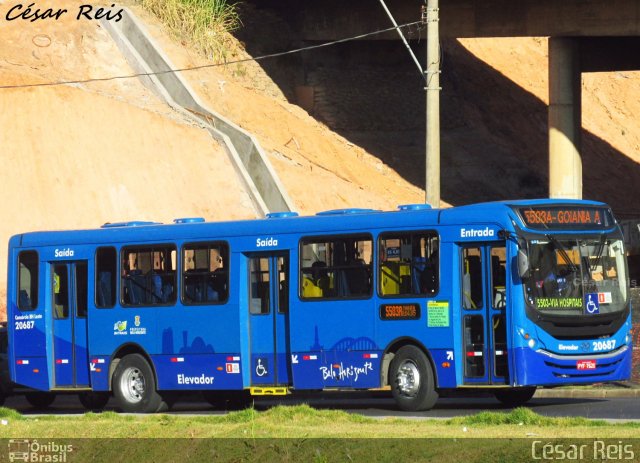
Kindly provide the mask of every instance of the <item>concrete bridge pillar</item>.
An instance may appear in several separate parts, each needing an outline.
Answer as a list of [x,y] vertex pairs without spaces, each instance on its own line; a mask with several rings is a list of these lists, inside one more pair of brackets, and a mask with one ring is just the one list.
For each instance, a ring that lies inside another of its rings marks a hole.
[[549,108],[548,113],[549,135],[549,198],[559,198],[582,199],[582,163],[580,154],[581,136],[581,72],[579,58],[579,44],[578,39],[561,37],[551,37],[549,41]]

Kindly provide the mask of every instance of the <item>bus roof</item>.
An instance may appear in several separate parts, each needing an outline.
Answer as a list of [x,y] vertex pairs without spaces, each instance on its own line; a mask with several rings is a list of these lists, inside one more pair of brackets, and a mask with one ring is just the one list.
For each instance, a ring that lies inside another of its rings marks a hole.
[[[180,227],[180,237],[185,239],[220,238],[251,235],[273,235],[285,233],[303,234],[308,235],[359,231],[368,229],[401,228],[429,228],[441,225],[480,223],[495,223],[507,229],[513,229],[511,220],[517,217],[513,209],[541,206],[563,206],[608,207],[605,203],[583,200],[534,199],[480,203],[443,209],[433,209],[426,205],[405,205],[394,211],[384,211],[368,209],[341,209],[322,212],[312,216],[299,216],[294,213],[276,213],[267,218],[220,222],[207,222],[199,218],[176,219],[172,224],[142,221],[108,223],[97,229],[31,232],[12,236],[10,246],[25,247],[54,245],[67,242],[80,244],[134,241],[161,241],[175,239],[176,227]],[[401,216],[402,222],[396,221]]]

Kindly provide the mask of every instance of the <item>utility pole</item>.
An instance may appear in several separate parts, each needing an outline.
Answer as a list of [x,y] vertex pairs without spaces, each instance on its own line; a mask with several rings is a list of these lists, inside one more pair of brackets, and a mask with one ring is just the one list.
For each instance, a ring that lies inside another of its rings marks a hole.
[[440,87],[439,79],[440,73],[439,19],[438,0],[427,0],[426,10],[423,14],[423,19],[426,19],[427,31],[426,84],[426,164],[425,186],[426,202],[435,208],[440,208]]

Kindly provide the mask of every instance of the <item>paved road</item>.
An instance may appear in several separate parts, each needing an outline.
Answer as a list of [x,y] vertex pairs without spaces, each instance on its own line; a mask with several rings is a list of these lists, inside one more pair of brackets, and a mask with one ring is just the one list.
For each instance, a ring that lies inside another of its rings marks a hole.
[[[256,398],[255,409],[265,410],[279,403],[292,404],[307,403],[317,409],[339,409],[372,417],[395,417],[416,419],[435,418],[446,418],[470,415],[486,410],[506,412],[510,410],[492,398],[441,398],[434,409],[426,412],[402,412],[397,410],[392,399],[380,394],[362,393],[343,394],[337,393],[296,397],[288,397],[278,400],[270,398]],[[535,413],[551,417],[583,417],[595,419],[640,421],[640,398],[632,397],[606,397],[598,398],[590,397],[576,398],[536,397],[527,404]],[[184,399],[176,403],[170,413],[178,415],[201,414],[224,414],[224,410],[215,410],[208,404],[196,399]],[[82,414],[84,410],[75,396],[59,396],[46,413],[55,414]],[[22,396],[8,398],[5,405],[27,415],[39,414],[43,413],[32,408]],[[106,410],[117,410],[112,399],[107,406]]]

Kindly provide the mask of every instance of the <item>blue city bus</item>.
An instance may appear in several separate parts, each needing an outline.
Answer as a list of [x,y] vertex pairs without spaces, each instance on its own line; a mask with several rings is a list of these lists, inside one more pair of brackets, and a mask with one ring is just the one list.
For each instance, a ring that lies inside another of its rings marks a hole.
[[8,361],[12,382],[31,391],[32,403],[46,407],[60,393],[77,393],[86,408],[102,408],[112,395],[123,412],[156,412],[167,408],[179,393],[198,392],[214,405],[241,402],[254,395],[274,395],[310,391],[379,389],[389,391],[402,410],[426,410],[434,406],[439,395],[460,390],[489,392],[509,406],[527,402],[538,388],[618,381],[630,378],[632,354],[628,272],[621,231],[608,205],[593,201],[547,199],[494,202],[435,210],[424,204],[400,206],[396,212],[361,209],[333,210],[302,218],[295,213],[274,213],[263,219],[214,223],[198,218],[177,219],[171,224],[144,222],[108,223],[94,230],[32,232],[11,237],[8,252]]

